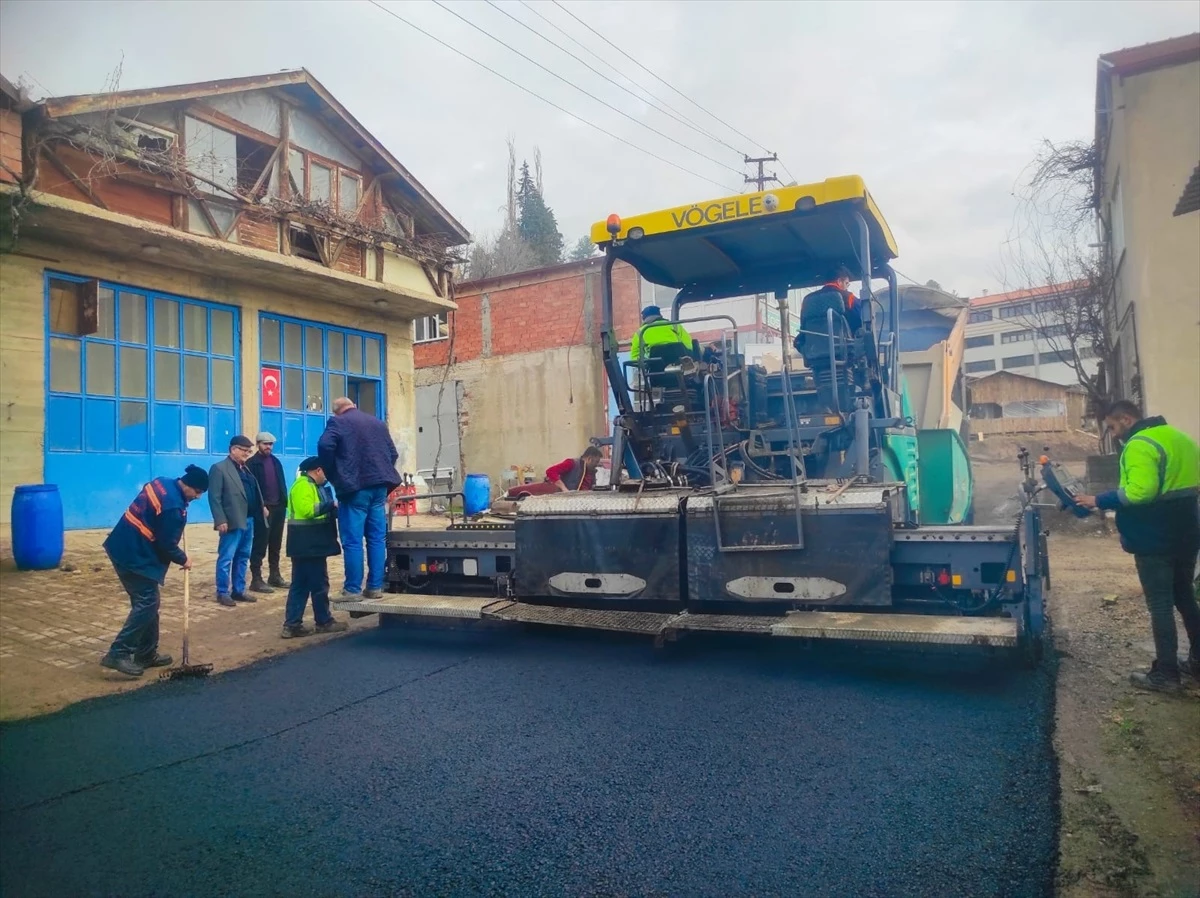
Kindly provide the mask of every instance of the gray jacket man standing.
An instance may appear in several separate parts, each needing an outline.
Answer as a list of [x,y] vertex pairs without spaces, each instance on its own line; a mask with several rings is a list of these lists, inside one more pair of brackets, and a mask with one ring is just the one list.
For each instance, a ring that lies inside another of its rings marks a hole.
[[239,435],[230,440],[229,456],[210,468],[208,498],[215,528],[219,534],[217,567],[216,571],[217,603],[232,608],[236,602],[254,602],[255,598],[246,594],[246,575],[252,550],[254,529],[265,525],[263,502],[257,481],[244,465],[253,452],[253,444],[247,437]]

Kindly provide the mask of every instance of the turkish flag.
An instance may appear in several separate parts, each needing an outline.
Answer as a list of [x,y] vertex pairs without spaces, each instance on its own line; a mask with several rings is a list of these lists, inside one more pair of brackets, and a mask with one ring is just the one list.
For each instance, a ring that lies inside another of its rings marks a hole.
[[264,367],[261,370],[261,383],[262,407],[281,408],[281,370],[276,368]]

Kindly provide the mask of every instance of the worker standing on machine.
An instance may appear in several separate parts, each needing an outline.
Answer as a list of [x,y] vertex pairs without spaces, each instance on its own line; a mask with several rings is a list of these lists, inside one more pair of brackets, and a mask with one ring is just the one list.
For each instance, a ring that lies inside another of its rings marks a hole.
[[660,307],[652,305],[642,310],[642,325],[633,336],[631,343],[631,360],[638,363],[651,347],[676,343],[681,344],[689,350],[694,350],[694,340],[681,324],[675,324],[663,318]]
[[559,491],[592,490],[595,482],[595,472],[602,458],[602,453],[597,446],[588,446],[579,458],[569,458],[549,468],[546,473],[546,481],[555,485]]
[[[1142,689],[1176,693],[1181,687],[1181,670],[1200,677],[1200,607],[1193,592],[1193,577],[1200,545],[1200,448],[1187,434],[1167,424],[1163,416],[1145,418],[1136,404],[1123,399],[1110,406],[1104,421],[1114,436],[1124,441],[1119,463],[1120,473],[1119,488],[1096,496],[1078,495],[1074,500],[1083,507],[1115,511],[1122,547],[1133,556],[1150,614],[1157,658],[1148,673],[1131,673],[1131,683]],[[1178,610],[1189,638],[1190,648],[1187,658],[1177,658],[1178,636],[1173,613]]]
[[[849,289],[852,273],[844,266],[839,266],[835,278],[804,298],[800,313],[800,331],[794,339],[794,349],[803,356],[806,366],[812,371],[819,398],[827,411],[833,411],[836,386],[833,382],[834,359],[830,359],[830,342],[828,334],[828,313],[831,308],[834,313],[835,338],[842,337],[839,324],[843,322],[852,339],[862,331],[863,321],[858,299]],[[852,350],[848,346],[844,365],[849,366],[852,360]]]

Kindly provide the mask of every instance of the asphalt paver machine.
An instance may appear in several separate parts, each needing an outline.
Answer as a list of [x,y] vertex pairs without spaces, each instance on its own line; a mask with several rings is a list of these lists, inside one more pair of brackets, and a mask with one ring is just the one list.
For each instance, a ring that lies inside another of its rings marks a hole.
[[[1037,506],[1028,505],[1006,526],[971,525],[971,472],[965,446],[955,430],[919,431],[911,414],[900,363],[900,315],[893,236],[861,179],[852,175],[624,218],[614,215],[593,227],[592,238],[603,250],[603,357],[617,412],[611,435],[597,440],[611,446],[612,475],[606,488],[526,497],[513,521],[459,524],[438,531],[398,529],[389,532],[387,596],[341,605],[353,613],[380,613],[389,624],[427,616],[630,631],[668,640],[689,632],[744,632],[776,637],[978,647],[1038,659],[1044,633],[1045,545]],[[612,271],[619,261],[634,267],[647,282],[676,289],[670,320],[688,329],[722,335],[704,347],[679,342],[649,345],[637,361],[622,361],[613,316]],[[811,371],[790,353],[795,292],[829,282],[843,266],[857,281],[862,327],[852,333],[843,317],[830,311],[822,327],[804,331],[804,341],[825,341],[829,363]],[[778,372],[747,362],[734,318],[690,312],[699,302],[758,295],[778,314],[781,338]]]

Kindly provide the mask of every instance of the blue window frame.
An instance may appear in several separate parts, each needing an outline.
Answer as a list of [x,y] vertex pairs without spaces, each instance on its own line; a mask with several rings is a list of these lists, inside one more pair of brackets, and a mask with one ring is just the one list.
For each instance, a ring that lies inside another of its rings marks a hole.
[[332,400],[347,395],[364,411],[385,418],[384,374],[384,335],[262,312],[259,319],[260,365],[280,371],[280,406],[261,406],[260,419],[262,428],[274,434],[277,440],[276,453],[288,460],[298,462],[305,457],[316,453],[318,440],[325,426]]
[[[46,480],[58,483],[67,500],[78,491],[78,502],[68,502],[67,527],[110,525],[142,482],[165,473],[181,472],[186,463],[207,465],[226,454],[230,437],[239,432],[240,346],[238,309],[229,306],[63,273],[45,273],[46,344]],[[170,464],[163,456],[178,456]]]

